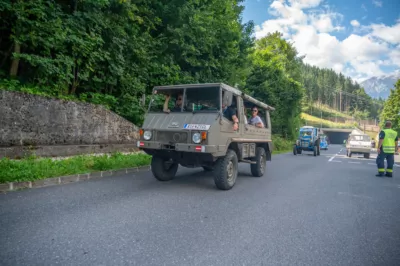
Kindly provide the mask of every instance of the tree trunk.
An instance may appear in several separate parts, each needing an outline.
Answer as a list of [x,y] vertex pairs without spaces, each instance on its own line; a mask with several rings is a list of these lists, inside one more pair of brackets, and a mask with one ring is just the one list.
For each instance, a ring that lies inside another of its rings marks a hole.
[[13,45],[10,45],[10,48],[6,51],[8,52],[4,52],[3,55],[4,55],[3,59],[0,64],[0,68],[3,68],[4,64],[5,66],[6,61],[10,56],[12,52],[13,48]]
[[[19,61],[19,59],[15,59],[15,57],[12,61],[11,67],[10,70],[10,76],[12,77],[16,77],[18,73]],[[14,47],[14,53],[20,53],[21,45],[19,43],[15,42]]]

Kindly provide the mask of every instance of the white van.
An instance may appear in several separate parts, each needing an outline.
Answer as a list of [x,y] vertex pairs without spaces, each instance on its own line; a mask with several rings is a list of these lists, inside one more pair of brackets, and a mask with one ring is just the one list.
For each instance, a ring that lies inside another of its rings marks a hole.
[[347,156],[351,158],[352,154],[363,154],[365,159],[366,158],[370,158],[370,154],[372,149],[371,146],[371,140],[370,136],[366,134],[361,134],[353,133],[349,135],[349,136],[346,143],[347,155]]

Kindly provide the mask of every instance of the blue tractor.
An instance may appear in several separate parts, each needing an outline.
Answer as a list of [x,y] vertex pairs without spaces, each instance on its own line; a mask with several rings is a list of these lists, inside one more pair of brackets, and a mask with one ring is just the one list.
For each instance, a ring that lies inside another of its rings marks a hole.
[[312,151],[314,156],[319,156],[320,154],[320,142],[319,129],[315,127],[309,126],[304,126],[300,128],[298,140],[296,140],[296,143],[293,148],[293,155],[302,154],[302,151]]

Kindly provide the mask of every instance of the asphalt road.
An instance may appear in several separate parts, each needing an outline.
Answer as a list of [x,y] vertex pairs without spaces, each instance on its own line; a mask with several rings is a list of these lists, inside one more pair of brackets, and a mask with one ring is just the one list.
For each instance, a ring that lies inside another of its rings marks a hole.
[[272,162],[268,162],[268,172],[263,178],[255,178],[250,175],[249,165],[241,164],[240,177],[235,187],[229,191],[220,191],[215,188],[212,177],[200,169],[181,169],[175,181],[164,183],[156,181],[149,173],[112,177],[65,185],[21,191],[0,195],[0,265],[215,265],[400,265],[400,168],[396,166],[394,178],[375,178],[376,168],[374,159],[346,158],[341,146],[332,146],[330,150],[322,152],[321,156],[283,154],[274,156]]

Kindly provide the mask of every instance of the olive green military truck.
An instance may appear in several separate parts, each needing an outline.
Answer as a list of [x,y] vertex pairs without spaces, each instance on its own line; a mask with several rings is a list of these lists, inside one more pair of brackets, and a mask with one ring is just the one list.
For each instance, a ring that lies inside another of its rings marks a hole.
[[223,190],[229,190],[234,186],[238,175],[238,162],[249,163],[252,176],[259,177],[264,175],[267,161],[271,161],[272,148],[270,111],[274,108],[251,97],[232,87],[225,84],[217,83],[213,84],[200,84],[176,85],[155,87],[150,102],[140,133],[140,138],[137,143],[138,148],[152,156],[151,170],[155,178],[161,181],[172,180],[175,176],[179,166],[190,168],[201,167],[206,171],[212,171],[216,188]]

